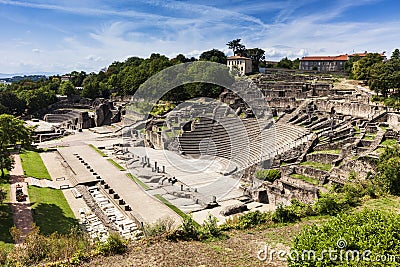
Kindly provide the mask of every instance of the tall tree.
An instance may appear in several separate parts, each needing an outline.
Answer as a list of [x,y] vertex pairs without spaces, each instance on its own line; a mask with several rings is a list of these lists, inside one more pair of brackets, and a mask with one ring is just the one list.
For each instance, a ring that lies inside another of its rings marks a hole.
[[257,48],[253,48],[249,49],[246,49],[246,55],[253,60],[252,61],[253,72],[257,72],[259,71],[258,67],[259,68],[260,61],[265,59],[265,52],[263,49]]
[[25,126],[23,121],[14,117],[14,116],[6,114],[1,114],[0,117],[0,162],[1,176],[3,179],[5,175],[4,170],[11,170],[13,163],[12,158],[11,160],[9,149],[8,151],[8,146],[13,145],[20,143],[24,146],[30,144],[31,129]]
[[226,44],[230,50],[231,48],[234,54],[235,55],[239,55],[244,56],[244,53],[246,49],[244,45],[240,43],[241,41],[241,39],[234,39]]
[[392,60],[400,60],[400,51],[399,49],[395,49],[392,54],[391,59]]

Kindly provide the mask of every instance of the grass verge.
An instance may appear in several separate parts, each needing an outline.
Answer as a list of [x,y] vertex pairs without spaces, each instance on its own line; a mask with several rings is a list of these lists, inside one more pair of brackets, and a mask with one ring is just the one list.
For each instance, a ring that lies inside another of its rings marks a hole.
[[103,157],[107,157],[107,155],[95,146],[93,144],[89,144],[89,146],[93,149]]
[[46,179],[51,180],[51,178],[38,152],[32,151],[24,150],[20,155],[22,166],[23,169],[26,176],[30,176],[39,179]]
[[133,174],[128,173],[127,175],[126,173],[126,176],[133,180],[133,181],[145,190],[149,190],[151,188],[139,179],[132,175]]
[[331,164],[327,164],[319,162],[307,161],[300,163],[301,166],[309,166],[314,168],[317,169],[325,171],[330,171],[332,169],[332,165]]
[[[188,218],[189,215],[188,215],[182,211],[177,207],[171,203],[166,199],[159,194],[154,195],[154,196],[171,209],[184,219],[187,218]],[[195,223],[198,225],[196,221]]]
[[6,193],[6,198],[2,205],[0,205],[0,250],[7,250],[12,248],[14,242],[9,230],[14,225],[13,220],[13,216],[11,207],[9,203],[10,195],[10,188],[8,171],[4,171],[6,175],[4,180],[0,178],[0,188],[2,188]]
[[124,168],[112,159],[106,159],[110,162],[121,171],[125,171],[125,168]]
[[319,181],[310,177],[304,175],[298,174],[291,174],[290,176],[293,178],[302,180],[312,184],[317,185],[319,184]]
[[64,234],[69,233],[71,228],[77,226],[77,221],[61,190],[49,188],[41,188],[33,186],[28,186],[28,192],[31,203],[31,205],[34,221],[40,228],[41,232],[46,235],[56,232]]

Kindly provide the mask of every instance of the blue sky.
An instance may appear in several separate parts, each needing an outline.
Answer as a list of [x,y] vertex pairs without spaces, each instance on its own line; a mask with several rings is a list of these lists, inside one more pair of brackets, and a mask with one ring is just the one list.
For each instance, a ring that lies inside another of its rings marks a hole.
[[171,58],[180,53],[197,57],[203,51],[215,48],[231,54],[225,44],[229,41],[239,37],[248,48],[257,47],[265,49],[267,59],[278,60],[286,56],[293,59],[307,55],[326,55],[368,51],[375,52],[386,51],[389,56],[394,49],[400,47],[400,0],[329,0],[273,0],[269,1],[227,0],[216,1],[210,0],[185,1],[149,0],[83,0],[0,0],[0,30],[1,34],[0,51],[0,73],[38,73],[47,72],[63,74],[74,70],[97,71],[117,60],[122,61],[131,56],[147,57],[155,51]]

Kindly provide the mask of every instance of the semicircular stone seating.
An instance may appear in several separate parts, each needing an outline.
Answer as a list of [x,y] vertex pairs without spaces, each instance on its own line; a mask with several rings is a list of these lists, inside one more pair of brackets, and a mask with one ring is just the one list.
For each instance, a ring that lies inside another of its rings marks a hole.
[[[271,158],[288,150],[299,144],[297,142],[307,142],[309,131],[301,127],[285,123],[271,123],[264,129],[260,129],[259,124],[255,118],[240,119],[233,117],[222,116],[215,120],[208,118],[201,118],[197,121],[194,121],[191,131],[185,131],[179,138],[179,142],[181,151],[188,155],[195,156],[205,154],[225,158],[236,164],[239,171],[252,165]],[[211,150],[204,149],[204,142],[209,142]],[[199,149],[201,143],[202,149]]]

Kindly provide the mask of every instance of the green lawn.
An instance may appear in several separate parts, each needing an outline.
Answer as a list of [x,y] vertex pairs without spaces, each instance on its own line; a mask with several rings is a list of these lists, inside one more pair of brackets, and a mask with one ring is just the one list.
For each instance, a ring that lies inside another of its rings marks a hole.
[[341,152],[341,150],[340,149],[336,149],[334,150],[326,150],[314,151],[309,154],[340,154]]
[[30,176],[39,179],[46,179],[51,180],[51,178],[38,152],[25,150],[20,154],[23,169],[26,176]]
[[10,189],[9,178],[8,173],[9,172],[5,171],[6,175],[5,179],[0,179],[0,188],[1,188],[6,191],[7,195],[2,205],[0,205],[0,250],[6,249],[10,249],[14,246],[13,245],[14,242],[9,230],[14,224],[13,221],[13,216],[11,208],[11,206],[9,206],[9,202],[10,196],[9,197]]
[[31,203],[32,211],[34,220],[37,226],[39,226],[42,233],[46,234],[50,234],[54,232],[64,233],[68,233],[72,227],[77,226],[77,221],[63,194],[61,190],[49,188],[41,188],[33,186],[28,186],[28,192]]
[[332,169],[332,165],[331,164],[327,164],[319,162],[305,161],[307,162],[303,162],[299,164],[303,166],[308,166],[312,167],[316,169],[327,171],[330,171]]
[[125,174],[141,187],[145,190],[147,190],[151,188],[139,179],[134,176],[130,173],[127,173],[129,174]]
[[103,157],[107,157],[107,155],[95,146],[93,144],[89,144],[89,146],[97,152]]
[[298,174],[291,174],[290,176],[293,178],[302,180],[312,184],[317,185],[319,184],[319,181],[310,177],[304,175]]
[[112,159],[106,159],[110,162],[121,171],[125,171],[125,168],[124,168]]

